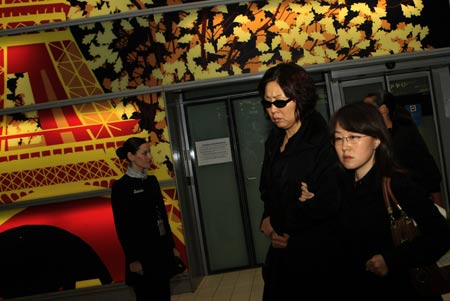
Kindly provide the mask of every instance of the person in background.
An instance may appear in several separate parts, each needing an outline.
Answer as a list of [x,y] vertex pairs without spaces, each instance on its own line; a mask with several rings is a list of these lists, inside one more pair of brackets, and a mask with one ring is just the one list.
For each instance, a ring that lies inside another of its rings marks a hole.
[[[345,249],[347,268],[343,271],[352,285],[346,297],[347,300],[409,300],[442,300],[441,296],[423,298],[418,295],[410,281],[408,269],[414,267],[435,262],[450,249],[450,232],[447,220],[438,211],[422,186],[418,185],[397,166],[393,158],[390,135],[385,126],[382,116],[374,106],[359,102],[343,106],[330,119],[330,132],[336,153],[341,164],[346,170],[339,179],[344,204],[341,219],[341,236]],[[395,248],[390,231],[390,221],[382,194],[382,177],[390,177],[392,191],[407,214],[414,219],[421,234],[411,242],[406,242]],[[303,191],[310,194],[305,198],[311,198],[311,193],[304,186]]]
[[[265,143],[265,153],[261,172],[260,187],[261,198],[264,203],[264,211],[261,224],[261,231],[272,241],[262,270],[264,282],[263,301],[275,300],[324,300],[338,297],[340,274],[340,250],[336,232],[336,227],[340,206],[340,199],[337,181],[338,162],[329,140],[327,124],[323,117],[315,109],[317,98],[314,82],[306,71],[300,66],[293,63],[281,63],[267,70],[259,83],[258,90],[263,99],[262,105],[274,126]],[[308,200],[301,198],[301,185],[307,185],[315,196]]]
[[128,161],[128,168],[125,174],[113,184],[111,194],[111,202],[116,231],[125,255],[126,284],[134,289],[137,301],[151,300],[170,301],[171,296],[170,287],[171,270],[174,263],[174,256],[179,256],[179,252],[175,248],[172,235],[159,184],[156,177],[146,174],[151,164],[151,156],[149,146],[145,139],[137,137],[131,137],[120,147],[116,151],[117,156]]
[[433,201],[442,208],[444,208],[441,191],[441,186],[442,176],[437,165],[417,127],[409,112],[400,105],[393,94],[389,93],[385,93],[381,104],[375,94],[369,94],[364,100],[364,102],[378,106],[383,118],[385,124],[391,134],[393,143],[394,157],[399,164],[410,172],[413,179],[418,183],[424,186]]

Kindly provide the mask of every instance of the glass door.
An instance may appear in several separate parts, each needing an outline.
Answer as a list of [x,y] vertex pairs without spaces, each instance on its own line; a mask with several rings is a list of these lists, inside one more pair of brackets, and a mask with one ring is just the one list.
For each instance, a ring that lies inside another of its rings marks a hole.
[[232,149],[233,138],[230,126],[229,109],[226,101],[216,101],[185,106],[190,146],[190,151],[193,162],[198,204],[204,237],[208,268],[209,272],[213,272],[242,267],[249,266],[250,262],[247,243],[245,224],[243,219],[245,215],[241,202],[238,182],[236,181],[238,173],[235,163],[236,158]]
[[382,96],[384,91],[386,91],[385,86],[385,82],[383,77],[374,77],[376,78],[371,78],[355,80],[351,80],[342,82],[340,86],[341,90],[341,95],[343,95],[343,103],[346,104],[361,101],[369,94],[376,94]]
[[420,72],[387,76],[387,81],[389,90],[406,110],[409,111],[430,152],[437,164],[443,178],[441,191],[444,202],[448,199],[446,194],[448,190],[445,183],[445,170],[443,162],[443,155],[440,146],[441,145],[438,123],[436,116],[434,97],[432,92],[431,77],[429,71]]
[[264,152],[264,143],[270,129],[271,123],[265,116],[258,96],[245,96],[239,98],[208,101],[196,104],[186,105],[186,117],[192,154],[194,158],[194,170],[198,195],[198,200],[206,248],[209,271],[212,272],[258,265],[264,262],[266,252],[270,242],[259,230],[259,225],[263,211],[263,204],[259,195],[259,178]]
[[263,211],[263,203],[260,198],[259,187],[260,175],[264,153],[264,142],[268,135],[272,123],[265,116],[260,102],[260,98],[256,96],[251,98],[238,99],[233,102],[237,139],[237,144],[242,164],[242,169],[245,186],[245,196],[249,214],[249,223],[255,255],[255,263],[260,264],[264,262],[265,257],[270,241],[260,232],[259,227]]
[[[393,76],[388,76],[387,79],[389,90],[411,114],[428,147],[436,162],[440,162],[441,158],[439,148],[439,143],[436,124],[434,108],[430,84],[430,77],[428,72],[421,72],[419,73],[405,74]],[[440,168],[443,165],[438,164]]]

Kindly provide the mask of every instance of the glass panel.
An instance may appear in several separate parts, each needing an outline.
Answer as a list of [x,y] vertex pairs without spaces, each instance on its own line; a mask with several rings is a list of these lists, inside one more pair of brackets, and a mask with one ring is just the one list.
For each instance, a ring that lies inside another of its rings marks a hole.
[[355,84],[350,86],[350,85],[343,86],[343,90],[344,102],[346,104],[362,101],[367,94],[372,93],[378,93],[379,95],[383,95],[384,87],[383,82],[371,82],[373,83]]
[[236,129],[240,154],[242,163],[242,168],[245,180],[245,186],[247,197],[248,209],[250,218],[251,230],[255,249],[256,263],[263,263],[270,241],[260,232],[259,227],[263,211],[263,203],[260,198],[259,187],[259,181],[264,152],[264,142],[267,137],[272,124],[265,114],[260,102],[260,97],[252,97],[254,98],[243,99],[233,102],[235,117]]
[[318,85],[320,86],[316,86],[318,97],[318,101],[316,107],[317,111],[319,111],[326,120],[328,120],[330,116],[329,105],[328,99],[327,92],[325,85]]
[[[212,164],[213,160],[202,166],[198,166],[198,154],[195,148],[196,142],[206,142],[210,140],[221,138],[229,138],[228,117],[225,102],[212,103],[185,107],[186,111],[192,149],[196,156],[194,171],[196,175],[199,204],[203,226],[204,236],[210,271],[234,268],[248,265],[248,259],[238,192],[236,178],[236,172],[232,161],[221,163]],[[215,149],[219,151],[224,149]]]

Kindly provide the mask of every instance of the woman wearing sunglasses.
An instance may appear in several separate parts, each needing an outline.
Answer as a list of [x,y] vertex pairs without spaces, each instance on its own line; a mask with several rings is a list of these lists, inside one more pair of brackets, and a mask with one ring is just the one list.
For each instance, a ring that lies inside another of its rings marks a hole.
[[[296,300],[323,300],[335,298],[338,294],[340,254],[336,232],[337,217],[340,207],[337,179],[338,162],[329,140],[327,124],[323,117],[315,109],[317,98],[314,82],[303,68],[293,63],[283,63],[267,70],[259,84],[258,89],[263,99],[261,104],[274,125],[265,145],[265,155],[261,173],[260,192],[265,207],[260,229],[271,241],[263,271],[263,277],[265,282],[263,300],[292,300],[294,295]],[[307,200],[300,198],[302,182],[315,195]]]

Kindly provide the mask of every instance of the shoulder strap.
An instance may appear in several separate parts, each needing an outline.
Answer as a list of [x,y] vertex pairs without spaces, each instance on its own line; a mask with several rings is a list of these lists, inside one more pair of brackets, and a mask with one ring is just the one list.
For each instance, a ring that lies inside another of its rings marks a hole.
[[407,216],[406,214],[398,202],[397,198],[395,196],[392,191],[390,183],[391,183],[391,178],[389,177],[383,177],[382,180],[382,185],[383,197],[385,204],[387,210],[390,217],[391,221],[395,220],[391,203],[392,202],[393,204],[399,211],[402,216]]
[[[393,211],[391,206],[390,197],[390,196],[392,193],[390,186],[390,178],[388,177],[383,177],[382,180],[382,186],[383,198],[385,202],[385,205],[389,215],[391,216],[393,215]],[[395,199],[394,203],[396,201]]]
[[391,178],[390,177],[386,177],[386,185],[387,193],[389,197],[389,198],[394,204],[398,209],[398,210],[403,211],[403,210],[398,201],[396,197],[392,191],[390,183],[391,182]]
[[393,210],[391,206],[391,201],[396,207],[399,211],[401,216],[407,219],[411,219],[409,217],[399,204],[397,199],[393,193],[390,185],[391,179],[390,177],[383,177],[382,180],[382,184],[383,196],[387,210],[391,220],[391,222],[395,221],[394,215],[393,214]]

